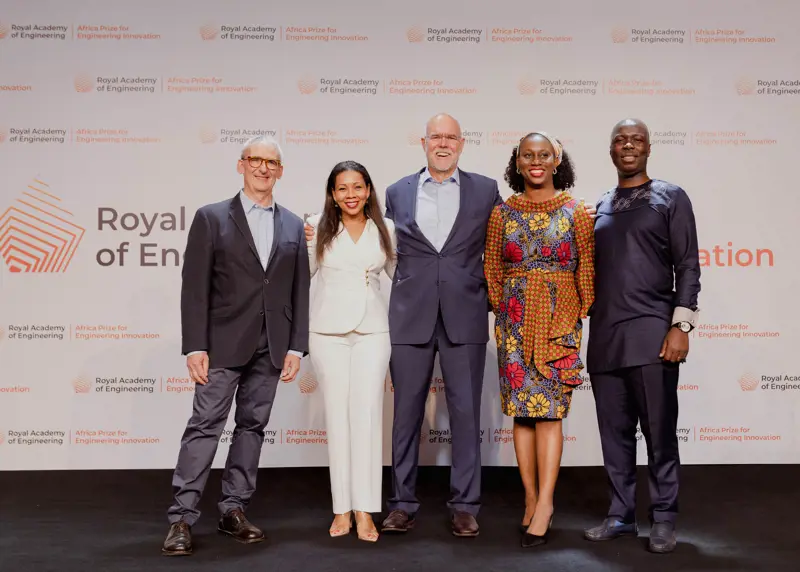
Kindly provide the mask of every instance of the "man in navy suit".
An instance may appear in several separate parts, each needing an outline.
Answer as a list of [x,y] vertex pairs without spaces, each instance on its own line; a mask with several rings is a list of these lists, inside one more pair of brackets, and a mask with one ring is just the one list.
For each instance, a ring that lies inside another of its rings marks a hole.
[[484,368],[489,331],[487,289],[483,271],[483,256],[487,223],[494,206],[502,202],[497,182],[484,176],[460,170],[457,164],[465,143],[458,121],[445,113],[430,118],[421,142],[427,157],[427,167],[392,184],[386,191],[386,217],[394,221],[397,239],[397,265],[390,297],[389,321],[392,350],[390,369],[394,390],[394,419],[392,435],[393,490],[388,505],[390,512],[382,526],[382,532],[405,532],[413,527],[420,504],[415,495],[420,435],[435,357],[438,352],[443,375],[452,439],[451,497],[449,501],[453,534],[465,537],[477,536],[479,529],[476,518],[480,507],[481,458],[480,451],[480,413]]
[[218,530],[245,544],[263,541],[264,533],[246,519],[244,512],[254,492],[261,449],[279,381],[290,382],[298,375],[301,357],[308,352],[310,273],[302,219],[273,201],[273,188],[283,173],[283,157],[278,142],[266,137],[256,137],[246,143],[236,166],[243,179],[243,188],[231,198],[199,208],[188,233],[181,291],[182,353],[187,356],[187,369],[196,385],[192,413],[183,435],[173,479],[174,500],[168,511],[170,529],[161,551],[168,556],[192,554],[191,529],[201,515],[198,506],[234,397],[236,401],[235,426],[222,480]]

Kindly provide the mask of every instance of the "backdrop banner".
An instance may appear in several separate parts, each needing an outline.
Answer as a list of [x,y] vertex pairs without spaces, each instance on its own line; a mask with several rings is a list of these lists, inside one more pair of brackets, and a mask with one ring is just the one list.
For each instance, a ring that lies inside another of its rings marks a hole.
[[[560,138],[577,167],[576,197],[592,203],[617,182],[609,154],[610,130],[619,119],[637,116],[651,127],[650,175],[682,186],[692,199],[697,219],[702,261],[701,324],[691,335],[691,352],[681,371],[679,436],[683,463],[799,463],[800,365],[791,357],[800,336],[792,304],[800,271],[791,235],[800,207],[793,171],[800,133],[800,6],[795,2],[730,0],[686,0],[638,5],[617,1],[565,0],[556,4],[409,1],[361,7],[322,2],[190,1],[133,4],[79,0],[4,3],[0,11],[0,384],[0,470],[172,468],[195,391],[180,353],[180,274],[188,228],[198,207],[232,197],[242,186],[235,167],[243,143],[256,133],[273,135],[284,149],[285,173],[274,190],[277,202],[302,217],[321,211],[328,172],[338,161],[354,159],[369,169],[382,203],[387,185],[425,166],[421,140],[428,117],[446,111],[460,120],[466,140],[460,168],[496,178],[504,198],[511,194],[503,177],[513,146],[528,132],[542,129]],[[322,397],[307,357],[295,383],[280,385],[261,456],[261,466],[326,466],[328,461]],[[511,421],[500,410],[496,346],[488,343],[481,425],[484,465],[515,465]],[[564,426],[564,466],[603,464],[590,381],[586,376]],[[449,465],[451,439],[441,371],[436,363],[421,437],[421,464]],[[385,383],[384,462],[391,460],[392,386],[388,374]],[[232,413],[213,466],[223,466],[233,428]],[[639,464],[647,463],[640,433]]]

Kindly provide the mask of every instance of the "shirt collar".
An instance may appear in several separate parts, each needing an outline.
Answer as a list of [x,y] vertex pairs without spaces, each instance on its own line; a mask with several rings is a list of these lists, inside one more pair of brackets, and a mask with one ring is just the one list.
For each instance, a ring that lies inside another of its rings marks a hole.
[[[443,183],[448,182],[453,182],[460,187],[460,180],[459,169],[457,168],[451,176],[443,181]],[[428,181],[432,181],[436,182],[430,173],[428,168],[426,167],[422,173],[420,179],[423,184]]]
[[258,205],[247,196],[242,188],[240,191],[240,197],[244,211],[247,213],[251,211],[252,209],[257,208],[265,210],[273,209],[274,205],[274,197],[272,204],[266,207],[262,207]]

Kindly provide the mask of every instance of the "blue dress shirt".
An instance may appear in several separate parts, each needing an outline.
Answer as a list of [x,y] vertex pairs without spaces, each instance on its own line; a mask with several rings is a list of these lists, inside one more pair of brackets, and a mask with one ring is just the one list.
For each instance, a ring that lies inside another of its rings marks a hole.
[[435,181],[427,168],[420,176],[417,191],[417,201],[415,219],[421,231],[437,251],[441,251],[451,231],[460,207],[460,181],[458,169],[448,178],[441,183]]

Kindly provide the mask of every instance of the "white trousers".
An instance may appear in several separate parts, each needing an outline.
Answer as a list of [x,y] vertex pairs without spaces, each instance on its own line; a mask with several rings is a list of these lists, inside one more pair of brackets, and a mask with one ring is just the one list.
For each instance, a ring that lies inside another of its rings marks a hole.
[[352,510],[376,513],[381,512],[383,416],[384,386],[391,350],[389,333],[361,334],[352,332],[344,335],[328,335],[309,333],[309,353],[323,396],[324,402],[333,510],[334,514],[342,514]]

